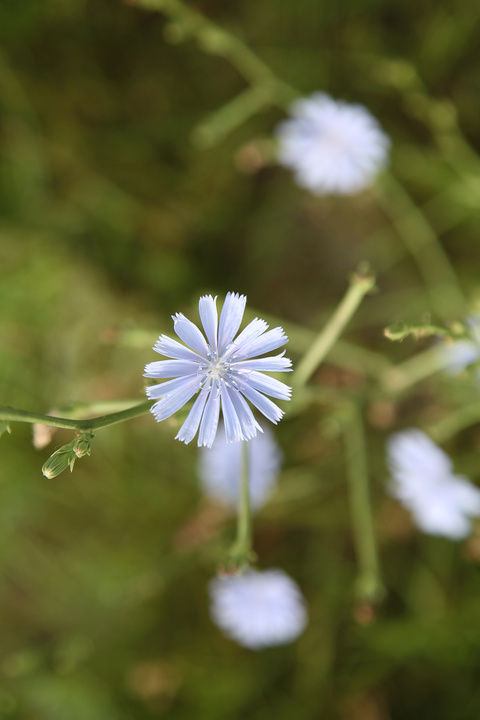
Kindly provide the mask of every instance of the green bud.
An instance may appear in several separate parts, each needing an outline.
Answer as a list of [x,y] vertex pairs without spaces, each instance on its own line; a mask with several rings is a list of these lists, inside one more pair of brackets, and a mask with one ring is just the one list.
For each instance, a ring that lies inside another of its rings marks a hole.
[[10,426],[8,422],[4,421],[0,421],[0,437],[6,432],[10,434],[11,432]]
[[65,470],[68,466],[72,472],[76,457],[76,456],[71,448],[68,450],[63,450],[69,446],[64,446],[51,455],[49,459],[45,462],[42,468],[42,472],[47,478],[51,479],[55,477]]
[[44,464],[42,468],[42,473],[50,479],[55,477],[65,470],[69,466],[71,472],[72,470],[77,456],[75,455],[74,448],[76,441],[74,440],[56,450]]
[[74,443],[73,447],[73,451],[78,459],[86,455],[90,455],[91,451],[91,446],[94,438],[94,434],[89,432],[80,434],[78,438]]

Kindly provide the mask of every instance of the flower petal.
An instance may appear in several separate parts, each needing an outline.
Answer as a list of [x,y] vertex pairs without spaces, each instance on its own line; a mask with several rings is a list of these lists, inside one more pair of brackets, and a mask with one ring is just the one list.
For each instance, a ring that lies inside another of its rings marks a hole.
[[223,384],[220,391],[221,396],[222,410],[224,421],[226,439],[227,443],[238,442],[248,439],[243,434],[241,424],[236,411],[229,394],[228,388]]
[[173,391],[161,399],[150,408],[150,410],[158,422],[159,422],[169,417],[182,407],[187,402],[188,402],[198,389],[198,379],[196,378],[182,378],[183,384],[175,391]]
[[174,331],[187,346],[191,348],[200,355],[205,358],[208,356],[209,349],[205,339],[198,327],[181,313],[178,313],[174,316],[172,316],[174,320]]
[[153,348],[158,353],[171,358],[189,360],[193,362],[200,362],[203,358],[199,355],[175,340],[163,335],[161,335]]
[[217,349],[217,337],[218,315],[216,304],[216,297],[214,298],[210,295],[200,297],[199,304],[199,312],[201,321],[209,344],[212,349],[216,351]]
[[185,421],[181,427],[175,439],[177,439],[187,444],[195,437],[203,414],[206,401],[210,391],[209,388],[203,387],[196,400]]
[[206,404],[203,416],[201,421],[198,440],[198,447],[204,446],[208,447],[212,447],[216,434],[218,425],[220,409],[220,394],[213,390],[209,395]]
[[226,296],[220,317],[218,339],[218,343],[219,355],[223,352],[235,336],[241,324],[245,309],[246,301],[246,296],[229,292]]
[[288,338],[281,327],[277,327],[264,333],[260,336],[245,343],[238,347],[235,357],[238,358],[248,358],[263,354],[282,346],[288,342]]
[[241,393],[264,415],[275,424],[280,420],[284,413],[276,404],[248,384],[248,381],[239,378],[237,382]]
[[292,364],[289,358],[284,357],[285,351],[277,356],[251,359],[236,362],[234,366],[235,370],[247,370],[279,372],[289,372],[292,370],[291,366]]
[[166,396],[177,391],[178,389],[183,387],[194,379],[198,390],[200,386],[201,380],[196,374],[193,375],[185,376],[166,381],[162,383],[146,387],[146,393],[149,398],[156,399]]
[[292,389],[284,383],[273,378],[258,372],[253,371],[244,376],[245,380],[253,387],[260,392],[273,397],[284,400],[290,400]]
[[233,388],[228,388],[230,398],[235,409],[241,425],[243,437],[247,440],[250,440],[257,435],[257,432],[263,433],[263,430],[256,420],[250,407],[245,399],[237,389]]
[[180,376],[190,375],[198,371],[199,363],[189,360],[167,360],[163,361],[155,361],[147,364],[145,367],[144,377],[155,378],[172,378]]
[[250,322],[238,336],[222,353],[222,358],[226,360],[238,354],[243,358],[243,346],[248,347],[250,343],[257,339],[268,328],[268,324],[263,320],[256,318]]

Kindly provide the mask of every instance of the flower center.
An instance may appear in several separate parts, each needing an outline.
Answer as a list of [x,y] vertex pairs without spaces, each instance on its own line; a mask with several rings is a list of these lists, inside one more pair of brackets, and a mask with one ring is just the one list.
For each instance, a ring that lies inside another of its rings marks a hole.
[[220,388],[222,383],[228,380],[232,374],[231,363],[227,360],[223,360],[217,356],[217,352],[210,351],[207,357],[209,362],[204,364],[199,367],[199,374],[203,376],[201,384],[203,386],[206,384],[212,387]]

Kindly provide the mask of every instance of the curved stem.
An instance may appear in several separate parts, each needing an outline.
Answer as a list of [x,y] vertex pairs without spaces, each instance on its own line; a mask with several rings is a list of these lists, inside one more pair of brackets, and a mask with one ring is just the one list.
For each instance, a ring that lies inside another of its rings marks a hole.
[[152,405],[152,401],[148,400],[122,411],[84,420],[77,420],[70,418],[60,418],[22,410],[7,406],[0,406],[0,421],[13,422],[39,423],[56,427],[74,430],[81,432],[89,432],[134,418],[147,413]]

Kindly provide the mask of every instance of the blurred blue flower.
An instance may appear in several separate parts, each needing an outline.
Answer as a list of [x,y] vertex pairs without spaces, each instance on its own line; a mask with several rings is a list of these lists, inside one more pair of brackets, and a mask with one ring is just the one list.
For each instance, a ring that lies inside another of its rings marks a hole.
[[229,637],[245,647],[256,650],[271,646],[285,644],[293,641],[301,634],[307,623],[307,614],[303,597],[296,583],[280,569],[272,569],[261,572],[249,569],[243,575],[218,577],[211,581],[209,587],[211,602],[210,612],[213,622]]
[[[441,349],[442,357],[444,361],[446,371],[454,375],[458,375],[471,365],[480,361],[480,316],[473,315],[465,321],[465,324],[469,338],[461,339],[448,343],[442,344]],[[480,368],[477,374],[480,376]]]
[[283,354],[261,358],[257,357],[285,345],[289,341],[280,326],[266,332],[268,324],[257,317],[234,339],[242,321],[246,302],[246,296],[228,292],[219,320],[215,300],[210,294],[199,299],[199,313],[206,338],[197,326],[180,313],[173,316],[175,332],[185,345],[164,335],[160,336],[153,349],[160,354],[173,359],[153,362],[146,365],[144,376],[157,379],[174,378],[146,389],[147,397],[158,400],[150,410],[158,421],[162,421],[176,412],[197,393],[197,397],[176,438],[188,444],[199,430],[198,446],[212,447],[216,434],[221,408],[223,415],[227,443],[249,440],[262,430],[255,419],[247,399],[272,422],[277,423],[284,413],[268,396],[284,400],[290,400],[291,388],[263,372],[283,372],[291,370],[291,361]]
[[404,506],[410,510],[417,525],[422,531],[434,535],[439,535],[454,539],[462,539],[470,534],[472,527],[472,517],[480,517],[480,489],[476,488],[468,479],[453,474],[452,462],[447,454],[440,448],[422,431],[415,429],[410,429],[393,435],[388,441],[387,446],[388,464],[392,477],[389,487],[390,494],[402,502]]
[[376,120],[363,106],[334,100],[326,94],[317,92],[307,98],[296,100],[291,107],[292,118],[280,123],[275,131],[279,144],[278,158],[280,163],[294,171],[297,184],[316,194],[353,194],[371,185],[377,174],[387,163],[390,141]]
[[223,425],[221,425],[212,448],[202,448],[199,460],[199,476],[202,487],[206,495],[233,509],[237,508],[244,461],[244,450],[247,455],[250,502],[252,509],[258,510],[265,504],[275,485],[282,461],[282,453],[271,431],[266,427],[244,447],[244,443],[228,443]]

